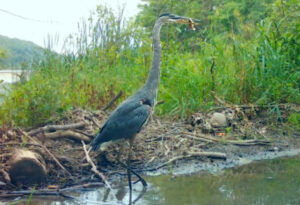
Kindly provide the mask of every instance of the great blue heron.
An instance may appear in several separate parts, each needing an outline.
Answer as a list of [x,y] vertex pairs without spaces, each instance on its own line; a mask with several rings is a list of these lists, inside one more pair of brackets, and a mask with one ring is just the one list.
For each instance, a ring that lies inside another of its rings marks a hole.
[[[164,13],[156,20],[153,31],[153,47],[154,51],[153,55],[152,66],[147,80],[144,86],[118,106],[111,114],[105,123],[91,143],[92,150],[97,151],[102,143],[122,139],[129,139],[130,148],[129,146],[127,167],[129,186],[131,192],[131,181],[130,172],[133,172],[130,168],[130,160],[133,141],[137,133],[139,133],[142,128],[146,123],[154,111],[157,95],[160,76],[161,49],[160,40],[160,31],[162,26],[166,23],[173,23],[188,24],[194,31],[194,21],[190,18],[174,15],[175,14]],[[146,182],[142,180],[144,186],[147,186]],[[142,178],[138,176],[141,180]]]

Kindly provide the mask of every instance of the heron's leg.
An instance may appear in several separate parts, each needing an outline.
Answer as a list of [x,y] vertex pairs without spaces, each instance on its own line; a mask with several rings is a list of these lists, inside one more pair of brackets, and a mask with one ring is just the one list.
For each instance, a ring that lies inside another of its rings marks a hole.
[[127,165],[127,174],[128,178],[129,192],[130,190],[129,197],[129,204],[132,204],[132,191],[131,176],[131,172],[132,170],[130,169],[131,153],[132,147],[132,143],[130,139],[130,145],[128,154]]

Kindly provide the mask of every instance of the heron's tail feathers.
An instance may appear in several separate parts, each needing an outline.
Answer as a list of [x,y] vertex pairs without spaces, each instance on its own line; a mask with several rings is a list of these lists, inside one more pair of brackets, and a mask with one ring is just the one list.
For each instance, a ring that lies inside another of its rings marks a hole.
[[100,147],[103,142],[101,139],[100,135],[100,131],[95,137],[91,143],[90,146],[93,151],[97,151]]

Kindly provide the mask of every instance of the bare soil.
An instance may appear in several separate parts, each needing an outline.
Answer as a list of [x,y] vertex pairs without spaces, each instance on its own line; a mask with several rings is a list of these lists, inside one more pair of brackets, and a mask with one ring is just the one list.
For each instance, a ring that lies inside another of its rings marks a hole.
[[[188,174],[200,171],[208,171],[213,172],[226,168],[240,165],[255,160],[272,158],[280,156],[300,153],[300,131],[288,124],[287,119],[290,113],[300,112],[299,106],[293,105],[281,105],[276,107],[277,111],[273,113],[274,107],[246,106],[237,106],[216,108],[209,111],[196,113],[184,120],[176,120],[153,116],[146,126],[136,138],[131,161],[134,170],[142,174],[163,174],[167,173],[178,174]],[[52,120],[39,127],[30,128],[1,127],[0,132],[0,194],[8,191],[29,189],[33,187],[40,188],[63,188],[71,186],[102,181],[95,174],[86,160],[81,140],[87,144],[91,141],[94,135],[109,116],[107,112],[76,109],[62,117]],[[40,155],[45,161],[47,172],[46,180],[37,185],[14,184],[10,174],[10,162],[15,149],[27,149]],[[120,156],[120,160],[126,163],[127,157],[128,145],[126,141],[120,141],[106,146],[99,152],[91,152],[90,156],[97,166],[98,170],[105,175],[108,181],[113,181],[125,175],[126,171],[117,163],[117,156],[122,144],[126,145]],[[226,124],[218,125],[212,119],[214,113],[219,113],[226,117]]]

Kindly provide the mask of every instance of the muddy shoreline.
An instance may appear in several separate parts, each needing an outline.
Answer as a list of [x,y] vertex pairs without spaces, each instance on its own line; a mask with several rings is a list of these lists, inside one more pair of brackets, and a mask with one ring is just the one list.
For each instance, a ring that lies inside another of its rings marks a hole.
[[[154,116],[147,126],[136,139],[131,163],[134,170],[143,175],[159,175],[164,174],[185,175],[203,171],[212,173],[216,173],[224,169],[239,166],[259,160],[270,159],[286,156],[300,155],[300,131],[291,127],[287,122],[288,115],[296,110],[285,107],[281,108],[281,121],[268,115],[269,110],[262,107],[251,108],[249,112],[249,107],[239,109],[233,108],[226,108],[200,113],[196,113],[183,121],[159,118]],[[11,157],[10,153],[17,148],[27,149],[40,154],[45,162],[47,170],[46,180],[34,187],[38,189],[46,189],[51,186],[59,189],[77,185],[99,182],[102,180],[90,170],[90,166],[85,159],[85,154],[82,147],[81,140],[86,141],[87,145],[92,138],[94,134],[109,115],[105,111],[94,112],[78,109],[61,117],[46,123],[40,127],[27,129],[7,127],[2,127],[0,131],[1,137],[1,153],[0,194],[18,190],[30,190],[33,185],[13,184],[10,178],[4,175],[9,173]],[[107,180],[114,183],[123,179],[126,174],[126,170],[119,166],[116,159],[122,141],[107,146],[103,151],[89,153],[98,170],[106,176]],[[226,117],[226,126],[208,126],[216,121],[211,120],[217,111]],[[121,155],[121,161],[126,162],[126,148],[125,153]]]

